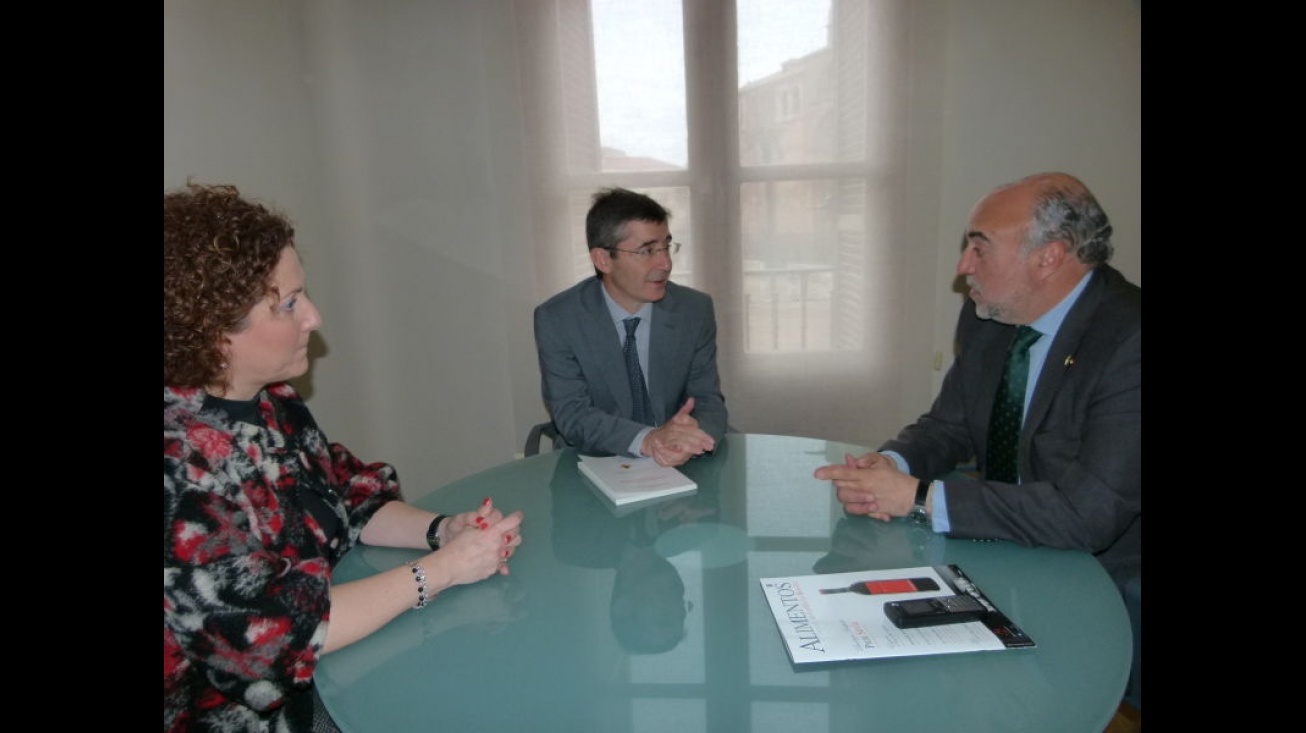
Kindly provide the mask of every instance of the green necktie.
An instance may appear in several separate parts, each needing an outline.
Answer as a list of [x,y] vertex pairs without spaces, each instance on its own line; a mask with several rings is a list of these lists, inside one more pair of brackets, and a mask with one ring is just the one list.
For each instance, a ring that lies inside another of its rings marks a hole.
[[1008,353],[1004,373],[998,389],[990,418],[984,475],[987,480],[1017,483],[1019,478],[1018,461],[1018,446],[1024,411],[1024,401],[1029,369],[1029,347],[1043,335],[1030,326],[1017,326],[1015,340]]

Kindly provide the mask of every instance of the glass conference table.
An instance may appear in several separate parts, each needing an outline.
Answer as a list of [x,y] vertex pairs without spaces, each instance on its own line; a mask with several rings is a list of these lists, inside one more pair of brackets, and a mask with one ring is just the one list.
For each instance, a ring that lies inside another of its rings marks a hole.
[[[602,498],[576,470],[577,454],[569,448],[507,463],[448,485],[414,503],[447,512],[471,510],[489,495],[504,512],[522,509],[524,543],[511,562],[512,574],[445,591],[422,611],[405,613],[376,634],[321,659],[316,677],[325,704],[345,733],[404,733],[408,731],[723,732],[964,731],[1103,732],[1122,697],[1131,660],[1131,631],[1120,593],[1100,565],[1087,553],[945,538],[905,518],[886,522],[844,515],[829,482],[812,479],[813,469],[866,449],[818,439],[731,433],[711,456],[694,459],[680,469],[699,484],[698,492],[623,513]],[[956,563],[1036,643],[1038,648],[857,661],[798,668],[790,663],[758,578]],[[335,577],[347,581],[398,565],[421,552],[359,546],[342,560]]]

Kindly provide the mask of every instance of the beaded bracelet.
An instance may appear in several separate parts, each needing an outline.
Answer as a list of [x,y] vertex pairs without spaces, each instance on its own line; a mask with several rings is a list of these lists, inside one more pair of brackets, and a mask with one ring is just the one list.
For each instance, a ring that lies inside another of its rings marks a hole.
[[417,593],[418,599],[416,603],[412,608],[416,610],[420,610],[426,606],[428,602],[426,579],[426,575],[424,570],[415,560],[407,563],[413,575],[413,578],[417,585]]

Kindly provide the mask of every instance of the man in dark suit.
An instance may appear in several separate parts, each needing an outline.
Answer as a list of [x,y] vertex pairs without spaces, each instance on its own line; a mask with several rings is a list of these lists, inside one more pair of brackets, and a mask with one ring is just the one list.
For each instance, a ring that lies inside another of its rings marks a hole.
[[661,465],[680,466],[693,457],[713,450],[726,431],[727,416],[716,364],[716,327],[713,300],[705,293],[670,282],[673,253],[678,249],[669,232],[669,212],[650,197],[620,188],[599,190],[586,217],[587,244],[596,275],[556,295],[535,309],[534,326],[544,399],[559,435],[581,452],[652,457]]
[[[1141,573],[1141,290],[1106,263],[1112,253],[1110,221],[1081,181],[1063,173],[1044,173],[996,189],[972,209],[957,270],[971,288],[957,325],[958,354],[931,409],[872,454],[816,470],[816,478],[832,480],[846,512],[884,518],[914,514],[931,520],[934,531],[962,538],[1008,540],[1022,544],[1091,551],[1121,586]],[[1037,339],[1029,349],[1023,421],[1017,420],[1011,475],[996,479],[996,460],[990,452],[990,419],[1017,326],[1033,326]],[[939,479],[973,458],[977,461],[978,477]]]

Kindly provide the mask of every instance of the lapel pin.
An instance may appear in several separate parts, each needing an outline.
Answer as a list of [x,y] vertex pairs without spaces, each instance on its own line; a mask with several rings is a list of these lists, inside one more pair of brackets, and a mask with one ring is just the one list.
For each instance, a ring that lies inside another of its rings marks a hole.
[[1074,364],[1074,359],[1073,355],[1065,357],[1064,363],[1064,367],[1068,367]]

